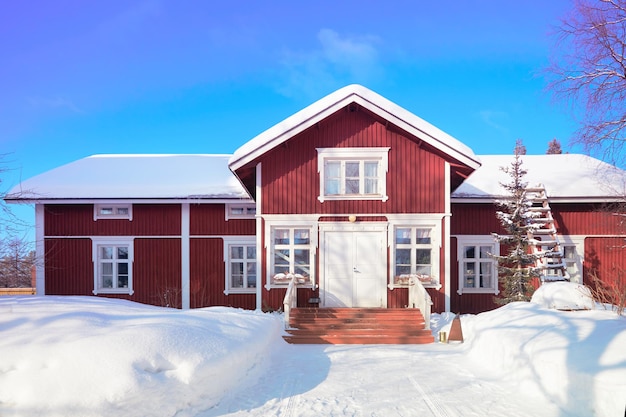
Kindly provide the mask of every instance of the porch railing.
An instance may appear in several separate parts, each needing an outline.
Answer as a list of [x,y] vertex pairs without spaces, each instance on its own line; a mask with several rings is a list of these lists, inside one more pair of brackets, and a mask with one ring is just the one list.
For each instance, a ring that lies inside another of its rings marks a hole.
[[294,275],[289,284],[283,301],[283,310],[284,314],[285,328],[289,328],[290,318],[290,312],[291,308],[295,308],[297,305],[297,277]]
[[409,308],[418,308],[421,312],[425,321],[425,328],[430,330],[430,323],[431,307],[433,304],[432,299],[419,279],[411,279],[409,283]]

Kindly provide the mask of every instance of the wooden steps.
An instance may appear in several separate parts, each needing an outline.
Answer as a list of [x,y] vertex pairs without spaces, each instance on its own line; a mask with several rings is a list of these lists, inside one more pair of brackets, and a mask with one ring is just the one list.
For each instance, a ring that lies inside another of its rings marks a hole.
[[374,308],[295,308],[290,311],[290,322],[284,338],[287,342],[297,344],[417,344],[434,343],[434,338],[430,330],[425,328],[424,318],[418,309],[400,308],[396,309]]

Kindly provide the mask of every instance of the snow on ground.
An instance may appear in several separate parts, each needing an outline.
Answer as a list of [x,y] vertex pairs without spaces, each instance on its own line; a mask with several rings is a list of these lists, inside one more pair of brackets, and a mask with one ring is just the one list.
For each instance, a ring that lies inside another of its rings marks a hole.
[[[551,286],[549,290],[539,291],[534,303],[514,303],[484,314],[461,316],[464,343],[420,345],[287,345],[282,339],[282,316],[220,307],[183,311],[95,297],[0,297],[0,416],[13,416],[271,416],[623,416],[626,405],[626,317],[604,310],[560,311],[546,308],[550,300],[568,298]],[[449,331],[453,314],[433,315],[432,332]]]

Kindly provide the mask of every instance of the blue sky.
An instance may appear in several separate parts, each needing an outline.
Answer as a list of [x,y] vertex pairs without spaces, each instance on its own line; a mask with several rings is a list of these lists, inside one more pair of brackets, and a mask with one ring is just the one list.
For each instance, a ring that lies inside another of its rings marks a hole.
[[24,179],[85,156],[102,153],[231,153],[251,138],[314,101],[347,84],[360,83],[404,107],[470,146],[478,154],[511,153],[517,138],[523,139],[529,153],[545,153],[549,139],[558,138],[566,151],[581,151],[567,145],[576,127],[565,107],[553,102],[540,71],[548,64],[554,40],[548,34],[572,6],[569,0],[504,1],[500,0],[396,1],[228,1],[79,1],[67,0],[19,2],[0,0],[4,3],[0,17],[0,151],[3,157],[2,192]]

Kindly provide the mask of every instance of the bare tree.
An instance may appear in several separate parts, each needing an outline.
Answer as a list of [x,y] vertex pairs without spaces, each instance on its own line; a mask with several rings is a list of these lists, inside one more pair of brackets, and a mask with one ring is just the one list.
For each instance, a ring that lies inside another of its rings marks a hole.
[[32,283],[31,276],[36,263],[35,253],[29,244],[23,240],[14,238],[7,242],[1,242],[0,253],[0,287],[18,288],[31,287]]
[[553,61],[547,70],[550,79],[549,88],[556,96],[571,105],[580,127],[573,141],[582,144],[588,152],[595,153],[611,163],[624,163],[623,149],[626,143],[626,55],[626,0],[575,0],[573,9],[569,15],[563,19],[556,32],[557,40]]
[[6,192],[3,188],[2,177],[8,170],[4,161],[5,155],[0,155],[0,272],[0,287],[31,287],[31,273],[36,261],[32,242],[27,241],[25,231],[29,226],[15,215],[5,201]]
[[548,143],[548,148],[546,152],[546,154],[563,154],[560,142],[555,138]]

